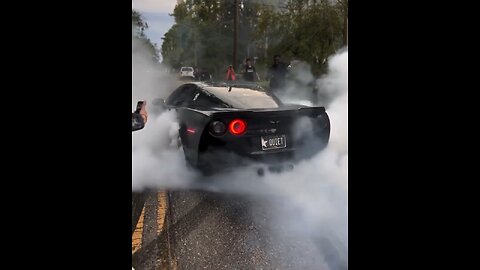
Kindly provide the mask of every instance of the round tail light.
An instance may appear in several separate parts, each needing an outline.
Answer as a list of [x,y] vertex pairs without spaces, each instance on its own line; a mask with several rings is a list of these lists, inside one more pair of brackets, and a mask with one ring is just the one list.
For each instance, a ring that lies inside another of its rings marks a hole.
[[246,132],[247,124],[244,120],[240,119],[235,119],[231,121],[229,125],[229,131],[234,135],[241,135],[245,133]]
[[220,121],[213,121],[210,125],[210,131],[212,134],[217,136],[222,135],[225,133],[226,129],[226,127],[224,123]]

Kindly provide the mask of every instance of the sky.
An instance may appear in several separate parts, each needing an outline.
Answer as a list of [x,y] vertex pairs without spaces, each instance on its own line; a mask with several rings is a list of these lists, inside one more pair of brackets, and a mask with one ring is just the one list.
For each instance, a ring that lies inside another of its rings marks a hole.
[[149,26],[146,33],[152,42],[157,44],[157,48],[161,49],[162,42],[162,38],[174,23],[174,18],[168,15],[172,13],[177,2],[177,0],[132,0],[132,8],[140,12],[144,17]]

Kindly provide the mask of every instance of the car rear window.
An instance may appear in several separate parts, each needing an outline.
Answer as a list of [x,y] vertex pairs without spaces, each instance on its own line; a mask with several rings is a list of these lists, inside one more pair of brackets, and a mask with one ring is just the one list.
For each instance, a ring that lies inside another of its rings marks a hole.
[[265,91],[247,88],[234,87],[233,86],[229,92],[230,87],[225,87],[206,87],[205,90],[235,108],[242,109],[258,109],[277,108],[281,106],[280,101]]

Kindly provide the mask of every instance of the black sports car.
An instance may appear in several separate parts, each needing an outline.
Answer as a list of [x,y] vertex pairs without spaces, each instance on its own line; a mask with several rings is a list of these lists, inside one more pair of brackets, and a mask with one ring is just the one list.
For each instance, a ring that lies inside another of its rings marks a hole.
[[166,100],[158,99],[152,103],[160,110],[176,109],[180,128],[179,137],[188,163],[204,172],[216,172],[220,170],[250,164],[267,164],[269,169],[281,169],[287,164],[291,168],[294,163],[302,159],[310,157],[325,148],[328,143],[330,134],[330,121],[324,107],[311,107],[295,104],[284,104],[274,95],[255,84],[243,83],[217,83],[194,82],[184,84],[177,88]]

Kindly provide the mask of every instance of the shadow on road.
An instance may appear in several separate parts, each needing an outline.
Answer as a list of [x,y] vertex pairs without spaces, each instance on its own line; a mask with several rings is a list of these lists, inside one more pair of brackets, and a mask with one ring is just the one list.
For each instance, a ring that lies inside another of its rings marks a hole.
[[[203,219],[207,217],[210,213],[209,209],[210,209],[212,202],[208,197],[204,197],[195,207],[173,224],[169,216],[171,213],[170,204],[165,221],[165,227],[155,240],[145,244],[136,252],[132,256],[132,265],[136,270],[149,269],[153,269],[151,263],[153,258],[160,259],[162,264],[167,265],[169,264],[171,259],[174,259],[174,254],[169,255],[169,251],[174,253],[174,248],[169,245],[176,245],[172,241],[172,233],[176,231],[181,231],[187,234],[196,229]],[[197,222],[192,223],[192,220]]]

